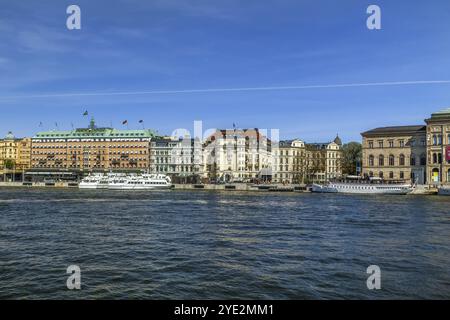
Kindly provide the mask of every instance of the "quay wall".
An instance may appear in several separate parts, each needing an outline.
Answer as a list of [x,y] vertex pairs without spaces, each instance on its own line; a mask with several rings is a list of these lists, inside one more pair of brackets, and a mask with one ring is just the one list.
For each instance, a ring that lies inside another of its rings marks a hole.
[[[268,192],[311,192],[306,186],[296,185],[283,185],[279,184],[261,185],[238,183],[236,184],[174,184],[174,190],[189,190],[220,191],[245,191]],[[37,182],[0,182],[0,187],[20,187],[24,188],[29,187],[54,188],[78,188],[78,183],[60,182],[51,183]],[[425,185],[420,185],[410,194],[415,195],[435,195],[438,191],[436,187]]]
[[[293,185],[255,185],[240,183],[236,184],[173,184],[175,190],[209,190],[244,191],[262,191],[285,192],[306,192],[307,190],[305,186]],[[65,188],[77,188],[79,184],[64,182],[47,183],[41,182],[0,182],[0,187],[42,187]]]

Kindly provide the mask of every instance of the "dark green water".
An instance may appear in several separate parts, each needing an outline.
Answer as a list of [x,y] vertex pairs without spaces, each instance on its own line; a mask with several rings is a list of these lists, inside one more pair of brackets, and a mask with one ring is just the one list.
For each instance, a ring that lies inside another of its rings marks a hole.
[[[392,196],[356,196],[324,194],[295,194],[181,191],[141,192],[60,190],[54,189],[0,189],[0,298],[127,299],[320,299],[450,298],[450,197]],[[81,267],[81,290],[71,291],[66,288],[66,268],[73,263]],[[371,291],[366,288],[366,268],[373,263],[381,268],[381,290]]]

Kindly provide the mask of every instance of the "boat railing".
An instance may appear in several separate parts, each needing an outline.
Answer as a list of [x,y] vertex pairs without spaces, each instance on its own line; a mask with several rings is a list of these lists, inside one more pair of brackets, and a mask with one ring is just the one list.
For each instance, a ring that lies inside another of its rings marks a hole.
[[374,177],[364,178],[366,177],[359,177],[349,176],[351,177],[346,177],[338,178],[330,180],[330,183],[335,183],[356,184],[364,184],[385,185],[394,185],[407,184],[406,180],[400,179],[392,179],[386,180],[382,178]]

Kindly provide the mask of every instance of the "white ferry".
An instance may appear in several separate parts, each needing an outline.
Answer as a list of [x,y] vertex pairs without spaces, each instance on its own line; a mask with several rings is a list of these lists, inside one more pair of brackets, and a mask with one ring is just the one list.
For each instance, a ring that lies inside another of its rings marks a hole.
[[160,189],[168,189],[172,187],[171,180],[168,176],[160,174],[146,174],[138,175],[116,174],[101,175],[100,173],[88,176],[81,181],[79,185],[79,189],[100,189],[123,190],[137,190]]
[[79,188],[82,189],[97,189],[100,180],[103,179],[104,176],[101,174],[90,174],[82,180],[79,184]]
[[392,194],[403,195],[408,194],[414,190],[414,186],[401,182],[386,182],[378,178],[363,179],[359,177],[351,176],[342,181],[331,181],[324,185],[313,184],[311,191],[319,193],[338,193],[361,194]]
[[142,174],[144,175],[133,176],[129,176],[112,181],[109,186],[109,189],[132,190],[137,190],[160,189],[167,189],[172,187],[171,181],[169,177],[165,175],[159,174]]

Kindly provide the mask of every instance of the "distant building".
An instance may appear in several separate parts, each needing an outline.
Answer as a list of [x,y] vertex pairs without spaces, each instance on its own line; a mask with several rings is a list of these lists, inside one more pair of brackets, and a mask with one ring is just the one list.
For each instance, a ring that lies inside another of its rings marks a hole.
[[450,108],[432,114],[430,118],[425,120],[427,124],[426,135],[427,146],[426,151],[428,160],[427,171],[427,179],[433,184],[450,184]]
[[323,182],[341,176],[342,172],[341,166],[342,148],[342,142],[338,136],[334,141],[325,143],[306,143],[300,139],[292,140],[280,141],[277,148],[273,148],[273,169],[274,177],[273,181],[279,183],[285,183],[302,184],[314,182]]
[[426,174],[426,126],[422,125],[407,126],[387,127],[378,128],[362,133],[363,140],[362,147],[363,152],[362,159],[362,174],[367,177],[379,177],[388,180],[404,180],[412,182],[417,182],[421,184],[426,183],[427,179]]
[[216,130],[216,132],[207,138],[204,144],[204,176],[212,181],[247,181],[251,179],[271,180],[272,176],[271,167],[271,142],[258,128],[253,129]]
[[342,176],[342,166],[341,162],[342,158],[342,142],[338,135],[333,141],[324,143],[310,143],[306,144],[306,167],[305,167],[307,182],[324,182]]
[[60,178],[69,172],[84,173],[94,171],[101,171],[105,172],[110,170],[121,171],[138,171],[149,170],[149,153],[150,139],[155,136],[151,130],[118,130],[106,127],[98,128],[92,118],[89,127],[66,131],[57,131],[39,132],[32,139],[31,159],[32,175],[43,171]]
[[445,184],[450,184],[450,107],[441,111],[433,113],[430,118],[425,120],[427,126],[421,125],[379,128],[362,133],[363,139],[363,174],[367,176],[375,176],[387,179],[402,179],[421,184],[425,183],[438,185]]
[[8,132],[4,139],[0,139],[0,181],[10,181],[21,180],[24,171],[30,168],[31,162],[30,158],[31,142],[31,138],[17,138],[10,132]]
[[297,139],[295,140],[290,140],[280,141],[278,144],[278,148],[273,148],[273,182],[280,183],[304,183],[306,180],[306,152],[305,143],[302,141]]
[[184,138],[168,137],[155,137],[151,139],[150,148],[150,171],[156,173],[161,173],[169,175],[174,182],[185,182],[194,183],[199,182],[203,174],[203,165],[202,144],[199,139],[193,139],[189,137]]

